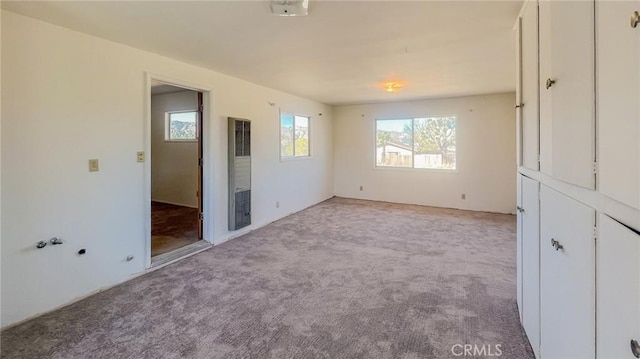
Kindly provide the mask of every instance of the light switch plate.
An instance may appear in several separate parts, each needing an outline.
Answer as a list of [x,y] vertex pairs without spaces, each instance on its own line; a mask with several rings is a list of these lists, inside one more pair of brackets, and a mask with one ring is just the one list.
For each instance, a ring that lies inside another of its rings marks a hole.
[[139,162],[140,163],[145,162],[145,155],[144,151],[138,151],[137,154],[137,162]]
[[98,172],[99,170],[99,160],[97,159],[89,159],[88,163],[89,165],[89,172]]

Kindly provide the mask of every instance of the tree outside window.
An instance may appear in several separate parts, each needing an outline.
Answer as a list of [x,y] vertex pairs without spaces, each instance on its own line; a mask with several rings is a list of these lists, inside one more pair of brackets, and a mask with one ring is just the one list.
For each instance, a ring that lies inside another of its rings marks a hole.
[[310,118],[304,116],[292,115],[283,113],[280,117],[280,136],[281,158],[308,157],[310,156]]
[[452,116],[430,117],[406,119],[376,120],[376,166],[383,167],[402,167],[432,169],[442,169],[451,170],[456,169],[456,118]]

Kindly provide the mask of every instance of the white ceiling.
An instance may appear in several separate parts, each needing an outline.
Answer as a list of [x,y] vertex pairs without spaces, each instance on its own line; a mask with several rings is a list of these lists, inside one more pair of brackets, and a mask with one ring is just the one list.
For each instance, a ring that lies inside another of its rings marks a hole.
[[[2,1],[2,8],[11,11],[176,59],[279,90],[329,104],[345,104],[454,96],[515,91],[515,49],[512,28],[522,1],[332,1],[310,0],[308,17],[279,17],[270,14],[268,1],[254,1],[55,1],[47,2],[23,1]],[[406,85],[399,93],[386,93],[381,87],[386,81],[400,81]]]

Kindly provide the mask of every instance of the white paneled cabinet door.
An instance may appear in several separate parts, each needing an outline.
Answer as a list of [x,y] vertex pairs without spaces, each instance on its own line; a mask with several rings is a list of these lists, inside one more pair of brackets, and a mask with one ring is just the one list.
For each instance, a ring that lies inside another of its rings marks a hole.
[[522,271],[523,259],[523,247],[522,243],[523,235],[522,216],[523,218],[522,205],[522,181],[523,175],[519,174],[517,176],[517,240],[516,245],[517,283],[517,298],[516,296],[521,323],[523,320],[523,297],[522,299],[523,291],[522,289],[523,285],[523,275]]
[[540,51],[540,138],[541,170],[562,181],[594,190],[595,129],[594,46],[594,1],[541,1],[539,5]]
[[607,216],[600,213],[598,218],[599,234],[597,242],[597,346],[598,358],[635,358],[632,351],[631,340],[640,343],[640,235]]
[[522,302],[523,306],[522,323],[534,352],[537,358],[539,356],[540,336],[540,252],[539,229],[539,183],[535,180],[522,175],[521,179],[522,199],[521,213],[522,245]]
[[522,141],[521,145],[522,155],[522,166],[534,170],[539,170],[539,164],[538,160],[539,150],[539,118],[538,87],[538,6],[536,1],[528,1],[523,11],[521,21],[521,32],[520,36],[521,42],[520,49],[521,59],[520,63],[521,79],[521,97],[520,108],[522,132]]
[[598,90],[597,94],[598,104],[598,144],[599,188],[600,192],[612,198],[635,208],[640,208],[640,23],[634,28],[629,21],[636,11],[640,13],[640,0],[634,1],[597,1],[596,6],[597,19],[596,24]]
[[595,214],[594,209],[543,185],[540,192],[541,228],[540,233],[541,275],[540,295],[541,301],[541,339],[540,354],[543,359],[586,359],[595,357],[595,251],[594,236]]

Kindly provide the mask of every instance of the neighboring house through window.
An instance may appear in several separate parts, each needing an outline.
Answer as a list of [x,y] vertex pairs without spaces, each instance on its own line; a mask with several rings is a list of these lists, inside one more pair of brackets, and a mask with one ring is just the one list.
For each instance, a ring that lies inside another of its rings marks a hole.
[[376,120],[376,167],[391,167],[456,170],[456,116],[442,116],[440,117],[432,117],[401,119],[384,119]]

